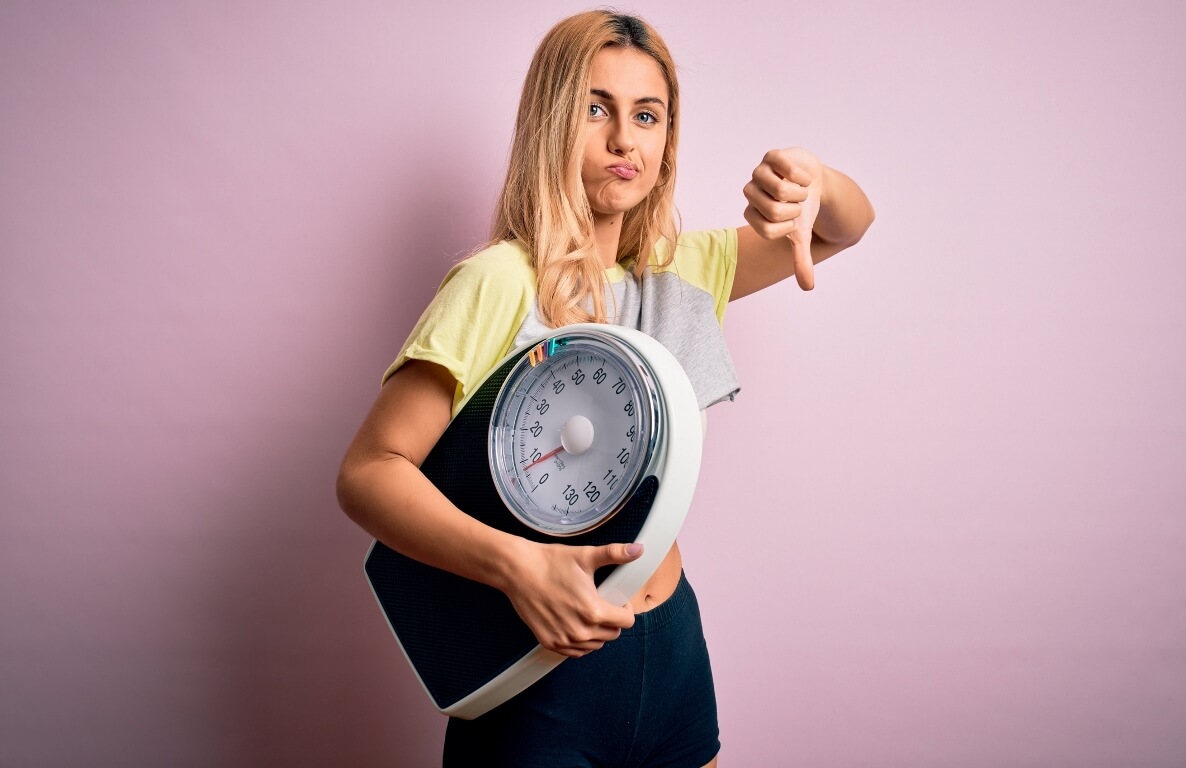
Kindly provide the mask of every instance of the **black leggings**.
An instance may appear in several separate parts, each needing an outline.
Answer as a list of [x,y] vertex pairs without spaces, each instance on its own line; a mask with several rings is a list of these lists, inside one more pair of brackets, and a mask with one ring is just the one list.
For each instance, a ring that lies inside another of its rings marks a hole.
[[599,650],[578,659],[569,659],[525,691],[474,721],[451,718],[446,729],[443,768],[513,766],[517,768],[588,768],[596,766],[699,768],[713,759],[720,747],[714,687],[695,594],[683,574],[674,595],[652,610],[636,616],[636,624]]

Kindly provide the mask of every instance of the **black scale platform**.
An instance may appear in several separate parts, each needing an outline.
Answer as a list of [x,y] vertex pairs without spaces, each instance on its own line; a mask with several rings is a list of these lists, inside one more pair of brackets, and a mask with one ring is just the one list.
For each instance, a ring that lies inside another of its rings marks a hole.
[[[446,709],[497,677],[539,644],[518,616],[508,598],[496,589],[420,563],[376,542],[366,560],[365,571],[383,610],[403,649],[439,709]],[[426,476],[462,511],[494,528],[540,542],[593,545],[635,541],[655,499],[659,481],[654,476],[646,477],[627,505],[606,523],[584,534],[557,539],[524,526],[503,504],[490,475],[487,452],[490,415],[502,384],[518,359],[509,361],[491,375],[455,417],[421,467]],[[599,585],[616,565],[598,570],[594,580]]]

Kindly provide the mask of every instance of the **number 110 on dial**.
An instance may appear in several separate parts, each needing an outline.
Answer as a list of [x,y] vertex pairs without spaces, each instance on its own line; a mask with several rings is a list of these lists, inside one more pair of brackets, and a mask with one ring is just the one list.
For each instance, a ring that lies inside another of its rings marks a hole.
[[652,462],[661,413],[657,392],[645,362],[617,337],[590,331],[547,340],[525,353],[507,378],[495,404],[491,419],[490,464],[497,489],[508,508],[530,527],[552,535],[572,535],[586,531],[608,520],[628,499]]

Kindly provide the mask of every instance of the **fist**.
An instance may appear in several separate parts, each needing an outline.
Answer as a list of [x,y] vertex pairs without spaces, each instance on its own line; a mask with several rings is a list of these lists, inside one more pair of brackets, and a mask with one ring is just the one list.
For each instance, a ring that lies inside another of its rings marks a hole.
[[823,166],[811,152],[800,147],[768,151],[742,190],[748,203],[743,216],[760,238],[771,240],[786,237],[791,243],[797,281],[803,290],[810,290],[814,284],[814,271],[810,251],[812,229],[820,208],[823,179]]

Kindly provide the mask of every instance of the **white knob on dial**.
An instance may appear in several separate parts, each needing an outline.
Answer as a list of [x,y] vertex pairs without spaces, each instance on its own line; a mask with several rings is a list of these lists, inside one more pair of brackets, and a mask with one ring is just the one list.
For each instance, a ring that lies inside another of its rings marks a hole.
[[585,415],[576,414],[566,421],[561,430],[561,444],[566,452],[573,455],[580,455],[586,452],[593,443],[595,430],[593,424]]

